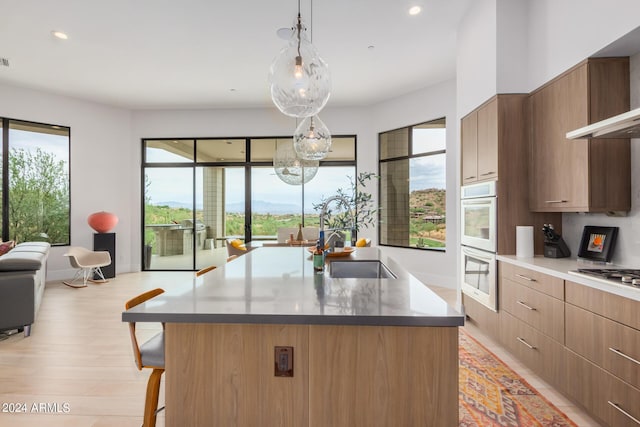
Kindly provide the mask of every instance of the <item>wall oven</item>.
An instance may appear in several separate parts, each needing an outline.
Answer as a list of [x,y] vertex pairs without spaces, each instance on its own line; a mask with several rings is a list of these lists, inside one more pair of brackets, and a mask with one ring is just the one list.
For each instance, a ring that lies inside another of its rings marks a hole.
[[497,243],[497,208],[496,185],[495,180],[481,183],[461,187],[461,274],[462,280],[461,289],[464,294],[476,300],[492,310],[497,312],[497,265],[496,261]]
[[495,180],[483,183],[470,185],[462,187],[461,192],[461,243],[466,246],[480,249],[496,253],[497,239],[496,233],[497,223],[496,213],[497,201],[495,186]]
[[496,257],[494,253],[483,251],[468,247],[462,245],[461,252],[462,278],[461,290],[464,294],[476,300],[492,310],[497,312],[497,285],[496,270],[497,268]]

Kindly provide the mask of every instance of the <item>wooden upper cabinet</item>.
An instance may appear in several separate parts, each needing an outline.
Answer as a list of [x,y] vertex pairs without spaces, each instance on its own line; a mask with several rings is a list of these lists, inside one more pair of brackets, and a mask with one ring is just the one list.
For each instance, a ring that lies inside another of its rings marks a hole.
[[462,129],[462,183],[466,184],[478,181],[494,180],[498,179],[498,98],[496,96],[463,118],[461,123]]
[[631,205],[630,150],[629,139],[594,139],[566,140],[566,133],[570,131],[629,110],[629,58],[598,58],[585,61],[532,93],[529,98],[531,132],[530,147],[531,154],[530,169],[530,210],[541,212],[591,212],[628,211]]
[[461,152],[462,160],[461,168],[462,174],[462,183],[464,184],[476,182],[478,179],[477,156],[477,140],[478,132],[477,127],[478,117],[477,110],[462,118],[461,129],[461,144],[462,148]]
[[498,98],[496,98],[478,110],[478,117],[477,160],[478,180],[495,179],[498,177]]

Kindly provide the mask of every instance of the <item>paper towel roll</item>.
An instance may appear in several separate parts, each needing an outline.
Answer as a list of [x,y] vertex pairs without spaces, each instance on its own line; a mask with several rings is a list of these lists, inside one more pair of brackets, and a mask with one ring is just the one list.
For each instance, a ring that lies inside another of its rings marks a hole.
[[516,256],[519,258],[529,258],[534,256],[534,247],[533,226],[516,226]]

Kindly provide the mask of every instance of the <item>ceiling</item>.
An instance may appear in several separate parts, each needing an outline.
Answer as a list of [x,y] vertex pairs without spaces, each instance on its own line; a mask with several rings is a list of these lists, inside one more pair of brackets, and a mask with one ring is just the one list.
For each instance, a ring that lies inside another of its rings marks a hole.
[[[247,0],[243,1],[201,0],[122,0],[100,1],[72,0],[47,1],[35,0],[0,0],[0,58],[8,59],[9,67],[0,65],[0,83],[31,88],[130,109],[246,108],[271,106],[267,77],[269,65],[286,42],[276,36],[277,29],[293,26],[299,4],[294,0]],[[311,32],[314,44],[331,69],[333,88],[328,106],[368,106],[455,77],[456,35],[458,24],[470,4],[470,0],[323,0],[311,5],[311,0],[300,0],[301,14]],[[407,9],[416,4],[422,6],[422,13],[411,17]],[[65,41],[52,37],[52,30],[64,31],[69,38]]]

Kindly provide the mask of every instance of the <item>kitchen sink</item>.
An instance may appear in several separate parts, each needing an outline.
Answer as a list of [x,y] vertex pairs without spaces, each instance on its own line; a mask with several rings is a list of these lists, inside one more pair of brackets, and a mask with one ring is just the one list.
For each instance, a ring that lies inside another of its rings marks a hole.
[[387,268],[382,262],[375,260],[369,261],[333,261],[330,263],[329,276],[335,278],[388,278],[395,279],[396,275]]

